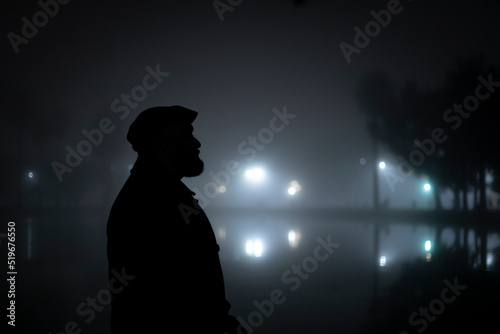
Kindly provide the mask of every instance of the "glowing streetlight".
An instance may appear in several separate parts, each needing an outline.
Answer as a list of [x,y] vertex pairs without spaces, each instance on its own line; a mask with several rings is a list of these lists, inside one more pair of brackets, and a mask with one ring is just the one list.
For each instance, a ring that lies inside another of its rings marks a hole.
[[261,240],[255,240],[254,243],[254,256],[256,257],[260,257],[262,255],[263,247]]
[[384,161],[381,161],[378,165],[380,169],[385,169],[386,165]]
[[248,169],[245,173],[246,178],[255,181],[260,181],[265,177],[265,173],[263,169],[261,168],[255,168],[251,169]]
[[425,183],[424,186],[424,190],[426,191],[430,191],[431,189],[431,185],[429,183]]
[[247,240],[246,243],[246,247],[245,247],[247,255],[252,255],[253,253],[254,248],[253,241],[254,240]]
[[381,256],[379,260],[379,265],[382,267],[386,265],[387,260],[385,256]]
[[424,247],[426,252],[429,252],[431,249],[431,242],[432,241],[429,240],[425,241]]
[[299,241],[301,234],[300,236],[300,232],[296,232],[295,230],[290,230],[288,233],[288,242],[290,247],[295,248],[298,246]]
[[486,262],[486,267],[489,269],[493,267],[495,261],[494,260],[494,254],[492,253],[487,253]]
[[301,186],[297,180],[293,180],[290,184],[290,187],[288,189],[288,194],[290,195],[294,195],[301,190]]
[[263,245],[261,240],[259,239],[255,239],[257,240],[247,240],[245,246],[246,254],[250,256],[261,257],[262,255],[263,249]]
[[29,173],[28,171],[28,178],[33,179],[34,178],[34,174],[31,170]]

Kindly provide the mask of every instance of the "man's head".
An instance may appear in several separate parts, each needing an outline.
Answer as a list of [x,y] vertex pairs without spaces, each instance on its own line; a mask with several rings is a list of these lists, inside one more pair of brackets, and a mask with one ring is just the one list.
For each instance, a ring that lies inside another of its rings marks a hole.
[[180,106],[161,106],[147,109],[140,113],[130,127],[127,136],[127,140],[132,144],[132,148],[141,155],[149,155],[155,157],[175,174],[180,177],[188,177],[200,175],[203,171],[204,165],[202,161],[199,157],[200,142],[193,136],[193,128],[192,124],[198,114],[197,112]]

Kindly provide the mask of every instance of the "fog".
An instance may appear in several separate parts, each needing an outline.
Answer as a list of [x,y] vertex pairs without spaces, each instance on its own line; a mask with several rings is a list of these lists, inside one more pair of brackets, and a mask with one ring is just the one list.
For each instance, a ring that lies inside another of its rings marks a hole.
[[[0,113],[2,155],[0,193],[1,303],[6,327],[16,333],[109,333],[110,306],[107,300],[106,222],[112,205],[138,157],[125,137],[130,125],[141,111],[154,106],[180,105],[198,111],[193,133],[200,142],[204,173],[181,180],[194,191],[216,234],[231,312],[256,333],[289,333],[446,332],[456,328],[480,330],[499,307],[482,308],[498,296],[492,282],[498,279],[500,261],[499,210],[499,162],[496,145],[500,50],[495,29],[500,7],[495,1],[357,1],[341,3],[322,1],[167,1],[75,2],[42,1],[2,3],[2,79]],[[456,278],[468,287],[433,320],[409,317],[435,299]],[[16,295],[15,327],[8,323],[10,282],[8,234],[9,222],[15,222]],[[87,298],[97,298],[100,307],[89,308]]]

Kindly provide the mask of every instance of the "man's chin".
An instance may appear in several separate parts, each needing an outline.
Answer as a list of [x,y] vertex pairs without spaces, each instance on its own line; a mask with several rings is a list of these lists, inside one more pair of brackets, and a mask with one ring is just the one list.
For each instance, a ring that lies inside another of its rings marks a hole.
[[191,164],[184,169],[184,177],[194,177],[198,176],[202,174],[204,170],[204,163],[200,160],[196,162]]

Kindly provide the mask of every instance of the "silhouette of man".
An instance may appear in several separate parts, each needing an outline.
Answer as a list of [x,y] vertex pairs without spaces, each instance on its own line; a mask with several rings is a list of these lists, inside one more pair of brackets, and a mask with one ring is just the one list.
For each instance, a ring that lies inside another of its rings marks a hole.
[[201,175],[204,165],[199,156],[201,143],[193,136],[193,124],[198,112],[179,106],[165,107],[153,107],[142,112],[130,126],[127,137],[138,157],[128,178],[112,206],[107,225],[107,251],[110,281],[109,288],[113,295],[111,306],[111,328],[113,334],[132,333],[244,333],[235,317],[229,315],[230,303],[226,300],[223,276],[218,254],[219,248],[209,220],[181,179]]

